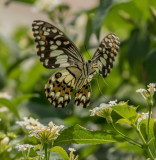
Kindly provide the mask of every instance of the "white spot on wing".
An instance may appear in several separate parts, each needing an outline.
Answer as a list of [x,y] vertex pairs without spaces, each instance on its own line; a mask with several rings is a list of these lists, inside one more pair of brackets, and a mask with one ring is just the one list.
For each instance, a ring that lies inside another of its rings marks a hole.
[[106,66],[106,60],[104,58],[100,57],[100,59],[103,65]]
[[58,46],[56,45],[52,45],[51,44],[50,49],[54,50],[58,48]]
[[50,57],[53,57],[58,56],[64,53],[62,50],[55,50],[50,52]]

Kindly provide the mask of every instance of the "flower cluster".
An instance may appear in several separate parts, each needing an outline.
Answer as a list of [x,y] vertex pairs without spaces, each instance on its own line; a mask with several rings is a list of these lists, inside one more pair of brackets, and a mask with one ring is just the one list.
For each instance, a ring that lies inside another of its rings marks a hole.
[[31,118],[25,117],[24,116],[24,121],[17,121],[16,123],[20,125],[24,130],[24,131],[28,132],[29,136],[33,136],[39,140],[43,143],[46,144],[44,143],[49,143],[53,141],[58,137],[60,130],[64,127],[63,125],[59,126],[56,125],[52,122],[49,123],[48,126],[45,126],[39,122],[37,121],[39,120]]
[[31,117],[30,118],[26,117],[25,118],[24,116],[23,121],[16,121],[16,124],[20,125],[24,131],[31,130],[35,127],[43,126],[39,121],[38,123],[38,119],[35,119]]
[[42,143],[48,143],[54,141],[56,139],[57,139],[58,136],[60,131],[64,126],[63,125],[59,126],[57,126],[54,124],[52,123],[54,122],[50,122],[48,126],[46,126],[42,125],[33,127],[33,128],[30,132],[30,136],[33,136],[40,140]]
[[147,90],[145,89],[139,89],[135,91],[138,92],[142,95],[142,96],[148,103],[152,105],[153,102],[152,101],[153,95],[154,97],[154,93],[156,90],[155,86],[156,88],[156,84],[154,83],[149,83],[151,84],[147,85],[148,89]]
[[19,151],[23,151],[21,152],[28,150],[33,147],[35,146],[28,144],[17,144],[15,148],[19,149],[17,150]]
[[89,110],[91,111],[91,116],[97,115],[97,116],[106,118],[109,123],[112,122],[111,114],[112,110],[112,108],[110,107],[117,105],[117,100],[113,101],[110,101],[109,104],[105,104],[105,103],[100,104],[100,106],[99,107],[95,107],[93,110]]

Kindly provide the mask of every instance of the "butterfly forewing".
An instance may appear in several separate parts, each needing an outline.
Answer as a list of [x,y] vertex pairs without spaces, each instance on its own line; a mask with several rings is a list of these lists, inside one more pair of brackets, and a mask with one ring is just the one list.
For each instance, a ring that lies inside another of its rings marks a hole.
[[54,68],[65,67],[73,65],[80,65],[84,64],[84,60],[82,56],[75,45],[70,41],[64,33],[54,26],[46,22],[38,20],[37,20],[32,23],[33,36],[34,34],[37,50],[38,50],[37,53],[40,58],[40,60],[45,68]]
[[103,78],[107,77],[111,70],[113,66],[113,63],[117,54],[119,50],[119,46],[120,44],[119,39],[115,34],[111,33],[112,34],[109,34],[105,37],[104,38],[97,49],[92,59],[93,62],[97,63],[98,67],[98,72]]

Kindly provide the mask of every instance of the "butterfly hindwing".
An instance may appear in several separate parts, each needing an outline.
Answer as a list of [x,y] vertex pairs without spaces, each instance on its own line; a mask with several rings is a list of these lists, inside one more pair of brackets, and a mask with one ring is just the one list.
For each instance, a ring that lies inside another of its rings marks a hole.
[[90,103],[90,92],[89,88],[90,90],[89,86],[90,88],[90,83],[85,83],[87,84],[83,85],[83,87],[76,92],[75,97],[75,104],[79,106],[82,106],[84,108],[88,107]]
[[113,66],[113,63],[115,59],[115,57],[117,54],[119,50],[119,46],[120,44],[119,39],[115,34],[111,33],[112,34],[109,34],[105,37],[104,38],[97,49],[92,59],[96,64],[97,62],[98,68],[98,72],[103,78],[107,77],[111,70]]
[[71,98],[71,93],[72,95],[73,90],[75,87],[75,77],[65,68],[53,74],[49,79],[45,86],[45,93],[47,98],[50,102],[52,104],[56,107],[62,107],[62,108],[66,106],[69,102]]
[[35,20],[32,25],[32,29],[34,37],[35,37],[36,46],[38,51],[37,52],[38,56],[40,57],[40,61],[41,61],[44,67],[49,68],[54,68],[65,67],[73,65],[82,64],[84,63],[84,60],[82,56],[75,45],[72,42],[65,34],[56,27],[46,22],[38,20]]

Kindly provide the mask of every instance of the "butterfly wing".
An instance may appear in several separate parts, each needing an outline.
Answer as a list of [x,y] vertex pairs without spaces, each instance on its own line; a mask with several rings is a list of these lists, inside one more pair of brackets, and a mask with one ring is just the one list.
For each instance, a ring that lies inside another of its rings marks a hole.
[[56,107],[62,107],[62,108],[66,106],[69,102],[71,98],[71,95],[73,91],[76,87],[77,81],[78,78],[79,80],[78,74],[79,76],[81,72],[77,67],[73,66],[69,66],[71,67],[67,67],[56,72],[51,76],[45,86],[45,93],[47,98],[50,102],[52,104]]
[[77,48],[72,42],[64,33],[54,26],[46,22],[39,20],[35,20],[32,25],[32,28],[33,34],[35,38],[36,45],[38,52],[37,50],[37,54],[40,58],[40,62],[41,61],[44,67],[49,68],[54,68],[65,67],[73,65],[83,64],[84,62],[84,60],[81,54],[78,50]]
[[89,86],[90,88],[90,83],[85,83],[87,84],[84,84],[82,88],[77,91],[75,95],[75,104],[79,106],[79,105],[83,107],[84,108],[88,107],[90,103],[90,93]]
[[117,54],[119,50],[119,46],[120,44],[119,39],[115,34],[111,33],[112,34],[109,34],[105,37],[104,38],[97,49],[92,59],[92,61],[98,65],[98,72],[103,78],[107,77],[111,70],[113,66],[113,63],[115,59],[115,57]]

